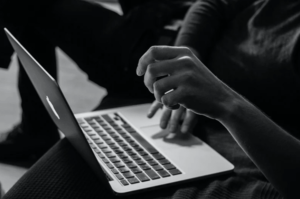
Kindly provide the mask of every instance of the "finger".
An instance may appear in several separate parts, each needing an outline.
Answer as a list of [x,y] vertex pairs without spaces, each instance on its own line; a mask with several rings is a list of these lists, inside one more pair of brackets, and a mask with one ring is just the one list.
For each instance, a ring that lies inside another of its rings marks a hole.
[[158,60],[160,60],[159,61],[172,59],[183,53],[190,53],[191,55],[191,51],[187,48],[185,47],[181,47],[161,46],[152,46],[140,59],[137,67],[136,72],[138,76],[142,76],[146,72],[147,68],[148,65],[154,63]]
[[144,77],[144,83],[145,85],[152,94],[153,92],[153,86],[155,82],[165,78],[173,74],[174,73],[179,73],[177,72],[181,70],[181,62],[176,59],[170,59],[172,60],[167,60],[161,61],[154,63],[148,65],[147,70]]
[[184,107],[180,106],[180,108],[176,110],[173,110],[172,113],[171,118],[169,122],[169,130],[172,132],[176,132],[179,126],[180,120],[182,116],[183,113],[184,115],[184,109],[185,111]]
[[158,109],[162,108],[163,106],[162,104],[155,100],[151,105],[148,111],[147,117],[150,118],[152,118],[154,116]]
[[[178,75],[172,75],[174,76],[169,76],[161,79],[155,82],[154,82],[153,86],[153,90],[155,98],[158,102],[162,103],[162,97],[167,94],[173,92],[177,87],[180,82],[179,80],[178,82]],[[172,106],[167,106],[170,107]],[[176,105],[175,103],[174,105]]]
[[188,133],[192,131],[195,126],[197,122],[197,115],[193,112],[192,111],[187,109],[185,117],[181,126],[181,132],[184,133]]
[[168,126],[169,120],[171,116],[172,112],[173,111],[165,107],[163,109],[163,113],[161,117],[160,123],[160,127],[163,129],[164,129]]
[[176,88],[172,91],[167,93],[161,97],[161,101],[163,105],[170,109],[178,109],[178,103],[179,105],[183,94],[182,87],[178,87]]

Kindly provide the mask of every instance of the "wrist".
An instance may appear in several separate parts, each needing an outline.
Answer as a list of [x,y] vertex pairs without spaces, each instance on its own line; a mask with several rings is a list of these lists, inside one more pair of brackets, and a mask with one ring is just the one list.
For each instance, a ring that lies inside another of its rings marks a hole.
[[229,91],[228,97],[225,99],[220,103],[220,109],[219,113],[215,119],[221,122],[224,122],[230,120],[230,118],[234,117],[234,115],[238,114],[238,112],[242,107],[246,105],[247,101],[241,96],[237,93],[230,89],[231,91],[230,93]]

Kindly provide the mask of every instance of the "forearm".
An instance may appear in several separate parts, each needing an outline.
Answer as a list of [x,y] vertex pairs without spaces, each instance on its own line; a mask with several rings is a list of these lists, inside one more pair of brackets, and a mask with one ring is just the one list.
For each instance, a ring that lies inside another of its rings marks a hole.
[[225,126],[234,138],[241,147],[264,174],[277,190],[281,192],[283,196],[290,198],[296,195],[299,195],[298,189],[300,173],[300,142],[285,131],[273,122],[254,106],[243,98],[236,94],[235,93],[233,99],[226,104],[226,112],[218,120]]

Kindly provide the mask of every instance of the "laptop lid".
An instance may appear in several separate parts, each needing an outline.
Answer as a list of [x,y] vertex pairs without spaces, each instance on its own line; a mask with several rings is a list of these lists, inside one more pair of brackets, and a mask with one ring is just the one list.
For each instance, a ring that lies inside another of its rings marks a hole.
[[94,172],[104,183],[107,187],[111,187],[108,184],[108,179],[105,175],[101,167],[98,162],[95,158],[91,148],[86,141],[86,139],[73,114],[56,81],[30,54],[18,41],[5,27],[4,29],[10,42],[17,54],[24,68],[36,90],[41,100],[55,124],[64,134],[78,152],[85,160],[89,164],[91,168]]

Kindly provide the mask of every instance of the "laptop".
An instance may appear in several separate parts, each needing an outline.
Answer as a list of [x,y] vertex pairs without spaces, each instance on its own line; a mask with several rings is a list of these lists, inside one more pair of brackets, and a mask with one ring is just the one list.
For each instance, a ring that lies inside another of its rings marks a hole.
[[235,168],[232,164],[204,142],[192,135],[188,135],[182,138],[170,133],[166,130],[162,130],[159,126],[161,112],[157,113],[153,119],[148,119],[146,113],[151,104],[145,104],[85,113],[74,115],[57,83],[47,72],[26,50],[14,37],[6,28],[5,31],[8,38],[39,95],[39,96],[51,117],[59,129],[82,157],[86,161],[97,177],[117,195],[123,195],[146,191],[179,183],[202,179],[231,172]]

